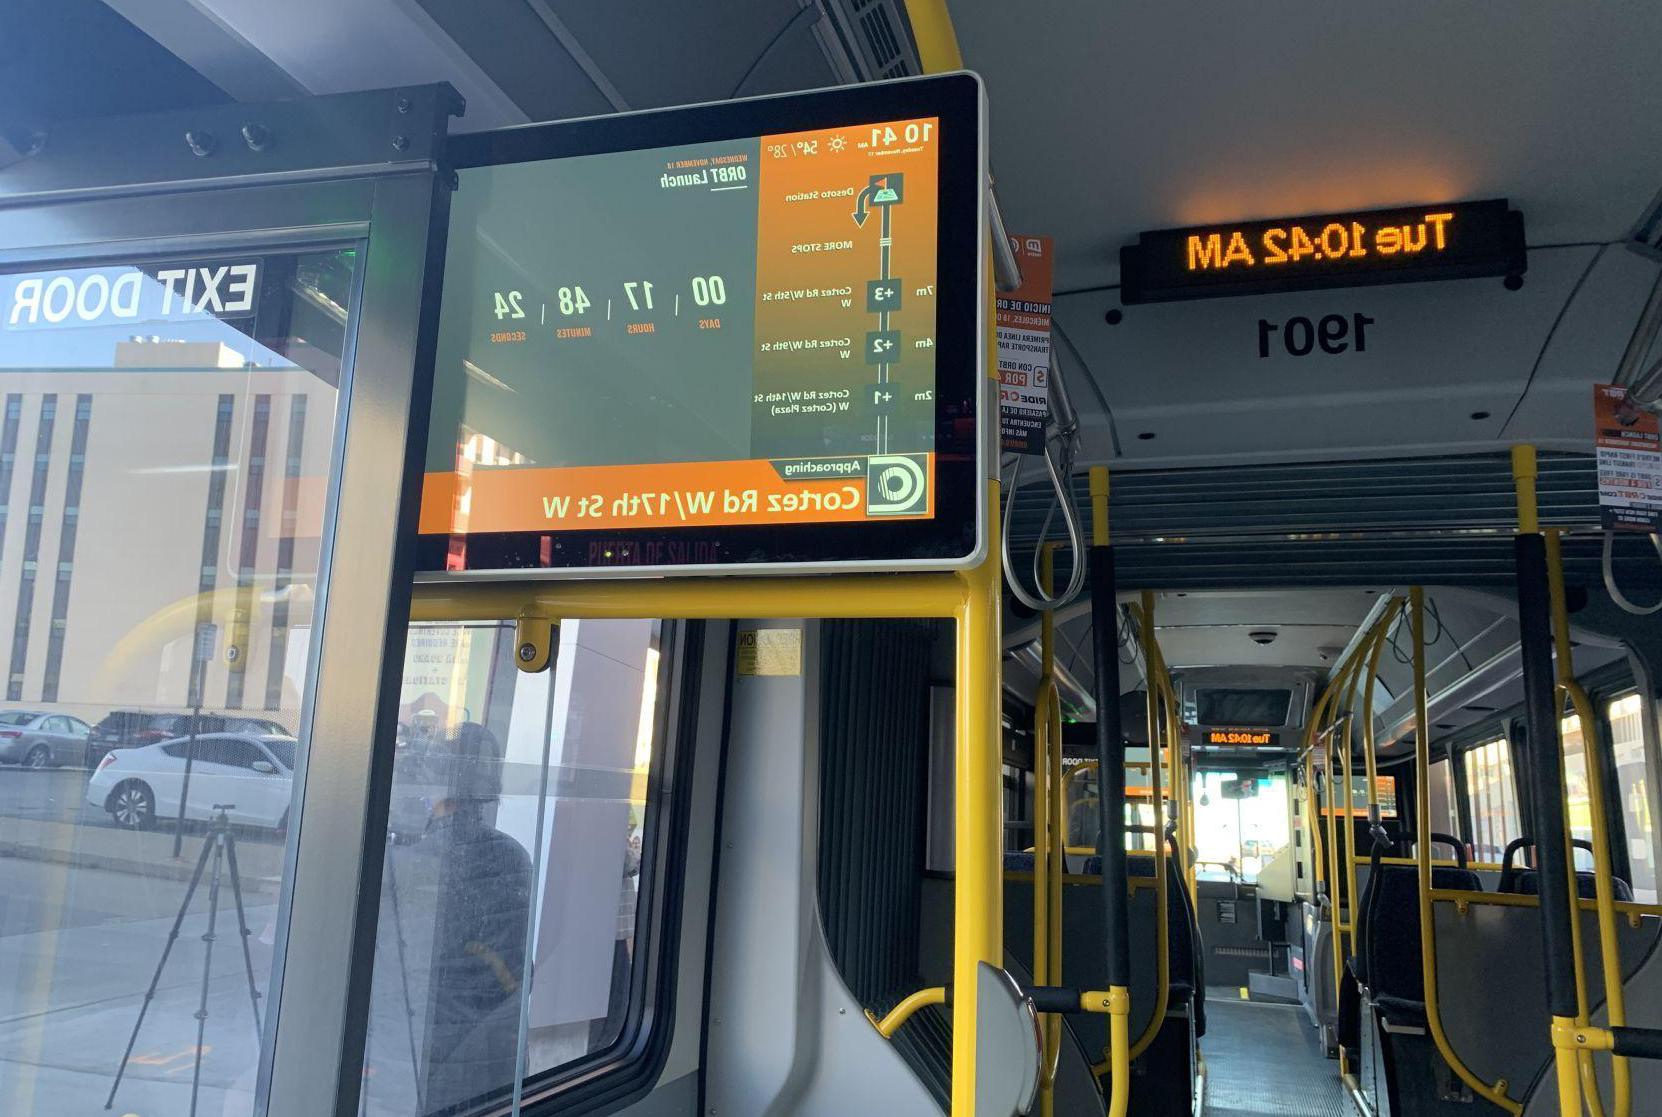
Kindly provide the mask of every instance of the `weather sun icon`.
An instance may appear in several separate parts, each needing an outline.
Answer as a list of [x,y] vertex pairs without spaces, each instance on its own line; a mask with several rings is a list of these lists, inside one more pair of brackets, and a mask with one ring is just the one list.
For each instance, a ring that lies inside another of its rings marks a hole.
[[843,151],[847,146],[847,142],[845,138],[842,134],[838,134],[831,137],[828,142],[828,146],[832,152],[839,153]]

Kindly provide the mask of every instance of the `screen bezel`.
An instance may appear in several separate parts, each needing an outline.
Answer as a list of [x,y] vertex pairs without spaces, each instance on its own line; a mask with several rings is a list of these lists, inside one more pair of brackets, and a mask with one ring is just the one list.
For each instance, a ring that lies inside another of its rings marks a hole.
[[[959,73],[454,135],[447,139],[442,160],[446,169],[461,170],[929,117],[939,118],[939,189],[936,262],[935,515],[929,519],[879,520],[869,523],[773,524],[646,530],[417,534],[415,564],[418,580],[605,577],[675,574],[748,574],[903,569],[951,570],[974,566],[985,557],[991,431],[991,382],[986,373],[987,264],[985,98],[977,75]],[[622,548],[636,555],[672,550],[681,562],[623,562]],[[466,567],[447,570],[450,543],[466,539]],[[443,277],[426,296],[436,301],[442,298]],[[596,563],[589,557],[609,552],[619,561]]]

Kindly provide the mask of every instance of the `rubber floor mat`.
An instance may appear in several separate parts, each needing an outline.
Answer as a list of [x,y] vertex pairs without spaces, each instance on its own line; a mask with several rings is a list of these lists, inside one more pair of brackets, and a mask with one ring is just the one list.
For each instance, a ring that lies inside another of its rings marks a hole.
[[1297,1006],[1247,1002],[1214,993],[1207,995],[1207,1032],[1200,1044],[1208,1075],[1205,1090],[1207,1117],[1347,1117],[1352,1111],[1338,1076],[1338,1064],[1324,1057],[1316,1035]]

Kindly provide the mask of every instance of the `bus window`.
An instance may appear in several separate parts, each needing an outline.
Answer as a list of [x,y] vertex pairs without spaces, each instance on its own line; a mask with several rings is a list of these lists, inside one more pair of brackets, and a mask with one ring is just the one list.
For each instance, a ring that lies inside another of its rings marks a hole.
[[[1560,732],[1565,765],[1567,816],[1566,821],[1572,837],[1590,842],[1593,836],[1590,790],[1586,744],[1579,717],[1573,714],[1561,719]],[[1590,868],[1592,864],[1579,865],[1587,857],[1584,850],[1578,852],[1578,867]]]
[[1474,859],[1483,862],[1500,862],[1509,839],[1518,835],[1520,821],[1508,741],[1502,737],[1471,748],[1464,756],[1467,794],[1472,818],[1472,840]]
[[1431,764],[1429,768],[1429,793],[1432,830],[1456,836],[1460,833],[1451,761],[1446,757]]
[[1193,781],[1194,831],[1197,850],[1196,877],[1200,880],[1255,882],[1263,866],[1290,842],[1289,787],[1285,774],[1241,778],[1232,772],[1208,771],[1196,773]]
[[654,837],[662,823],[655,793],[649,794],[665,699],[658,621],[582,621],[562,624],[558,657],[550,673],[523,674],[513,665],[514,624],[419,625],[411,629],[405,668],[367,1041],[364,1114],[458,1114],[508,1102],[519,1066],[528,1081],[581,1063],[584,1071],[639,1046],[631,1032],[648,1017],[640,959],[654,887]]
[[1610,701],[1606,708],[1610,726],[1617,781],[1629,847],[1629,857],[1634,897],[1638,902],[1653,903],[1658,901],[1656,835],[1650,800],[1651,791],[1644,744],[1643,707],[1641,695],[1634,693]]

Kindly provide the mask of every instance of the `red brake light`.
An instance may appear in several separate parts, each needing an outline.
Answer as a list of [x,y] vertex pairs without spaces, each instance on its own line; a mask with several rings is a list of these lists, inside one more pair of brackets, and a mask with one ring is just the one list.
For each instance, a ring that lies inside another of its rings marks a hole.
[[118,754],[113,751],[106,754],[99,764],[97,770],[101,771],[116,762],[118,758]]
[[22,732],[17,730],[0,730],[0,738],[14,739],[22,736]]

